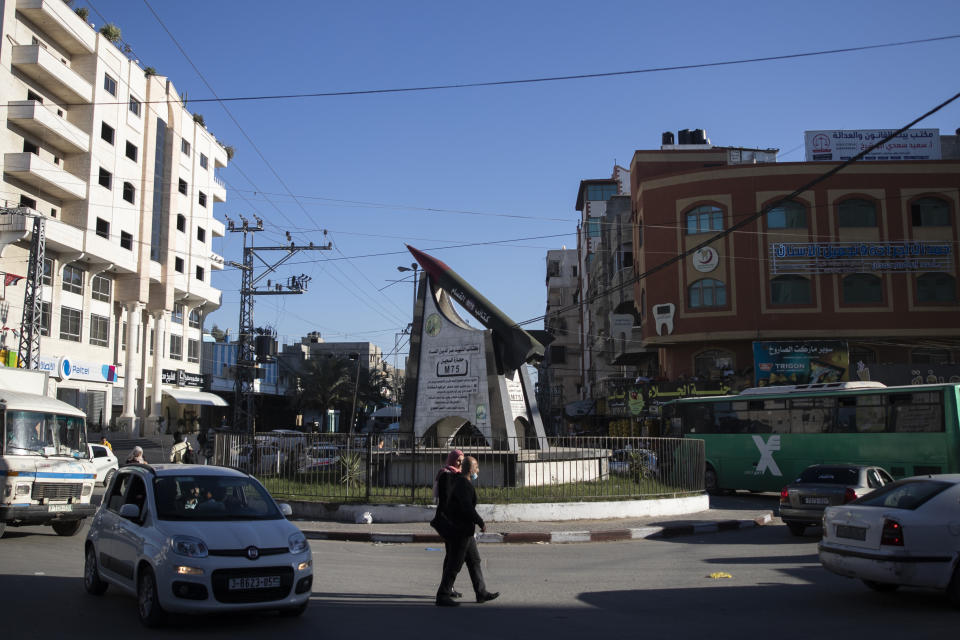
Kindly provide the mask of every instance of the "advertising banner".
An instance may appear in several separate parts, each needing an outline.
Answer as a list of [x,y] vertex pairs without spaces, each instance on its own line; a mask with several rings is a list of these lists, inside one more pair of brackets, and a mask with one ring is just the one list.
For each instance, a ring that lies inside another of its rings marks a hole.
[[[806,161],[847,161],[896,130],[822,130],[805,132]],[[941,156],[940,135],[939,129],[908,129],[862,158],[866,161],[940,160]]]
[[754,386],[795,385],[849,381],[849,359],[847,343],[843,341],[797,341],[795,342],[753,342],[754,366]]
[[847,242],[791,243],[776,242],[769,245],[769,254],[771,275],[827,273],[912,272],[934,272],[951,270],[953,262],[953,245],[949,242]]

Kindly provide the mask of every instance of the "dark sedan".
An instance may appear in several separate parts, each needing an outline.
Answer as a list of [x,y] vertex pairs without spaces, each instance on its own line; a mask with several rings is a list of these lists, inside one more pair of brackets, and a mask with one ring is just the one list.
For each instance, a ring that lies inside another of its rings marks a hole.
[[811,466],[804,470],[796,480],[782,489],[780,495],[780,517],[794,536],[801,536],[807,526],[820,526],[824,510],[828,506],[845,504],[893,481],[892,477],[883,469],[875,466],[848,464],[820,464]]

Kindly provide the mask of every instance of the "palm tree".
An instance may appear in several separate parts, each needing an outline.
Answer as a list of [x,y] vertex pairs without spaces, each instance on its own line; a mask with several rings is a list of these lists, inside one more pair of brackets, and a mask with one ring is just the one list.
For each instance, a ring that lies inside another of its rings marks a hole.
[[351,369],[352,363],[348,360],[331,357],[308,358],[303,362],[299,373],[300,383],[296,395],[298,410],[306,407],[319,409],[323,420],[321,427],[325,427],[328,409],[339,404],[347,403],[353,398],[354,382]]
[[390,381],[388,374],[379,367],[375,367],[367,370],[360,369],[356,389],[356,414],[361,418],[355,421],[355,427],[359,428],[363,424],[368,408],[372,405],[375,409],[377,405],[389,403],[387,393],[389,389]]

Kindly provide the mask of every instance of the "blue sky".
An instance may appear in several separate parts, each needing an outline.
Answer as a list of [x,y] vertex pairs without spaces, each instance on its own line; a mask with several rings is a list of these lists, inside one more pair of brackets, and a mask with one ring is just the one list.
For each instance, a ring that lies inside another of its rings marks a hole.
[[[334,251],[298,254],[283,275],[304,273],[313,277],[308,294],[257,298],[254,324],[273,326],[286,343],[316,329],[328,340],[369,340],[392,352],[396,334],[411,320],[412,289],[395,267],[412,263],[405,242],[444,260],[516,321],[544,314],[546,250],[576,246],[575,196],[581,179],[609,177],[615,161],[627,167],[634,150],[658,148],[662,131],[704,127],[714,144],[781,148],[781,161],[802,161],[804,129],[899,127],[960,90],[956,74],[960,40],[736,66],[571,81],[438,91],[227,103],[231,116],[217,103],[190,103],[218,139],[237,148],[233,164],[221,172],[228,186],[227,203],[216,205],[216,217],[258,214],[267,223],[256,244],[281,244],[288,230],[298,243],[333,241]],[[960,34],[960,4],[954,0],[803,2],[487,2],[483,3],[371,1],[362,3],[147,0],[219,97],[363,90],[583,74],[734,60]],[[143,66],[153,66],[192,100],[213,95],[142,0],[75,0],[74,6],[90,6],[92,23],[116,23]],[[223,306],[206,322],[236,331],[239,306],[239,272],[214,272],[213,285],[223,290]],[[919,125],[951,133],[960,126],[960,104],[955,103]],[[241,235],[228,233],[215,248],[227,261],[241,261]]]

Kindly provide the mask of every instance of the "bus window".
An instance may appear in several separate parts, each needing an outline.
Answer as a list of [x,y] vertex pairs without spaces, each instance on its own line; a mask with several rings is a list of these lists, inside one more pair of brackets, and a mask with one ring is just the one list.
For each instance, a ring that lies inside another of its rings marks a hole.
[[706,403],[702,404],[686,404],[682,410],[682,414],[684,426],[684,432],[695,433],[712,433],[715,431],[714,427],[713,410],[711,405]]
[[791,399],[791,412],[792,417],[791,432],[808,434],[828,432],[833,414],[833,404],[825,406],[823,398],[812,398],[808,397]]
[[857,411],[856,424],[858,433],[871,433],[884,432],[886,429],[886,414],[885,407],[882,406],[882,395],[862,395],[856,397]]
[[888,396],[890,430],[900,433],[933,432],[944,432],[944,427],[942,406],[936,393],[904,393]]
[[838,399],[838,407],[836,413],[836,418],[831,428],[831,432],[838,433],[855,433],[857,430],[857,419],[856,398],[851,397],[842,397]]

